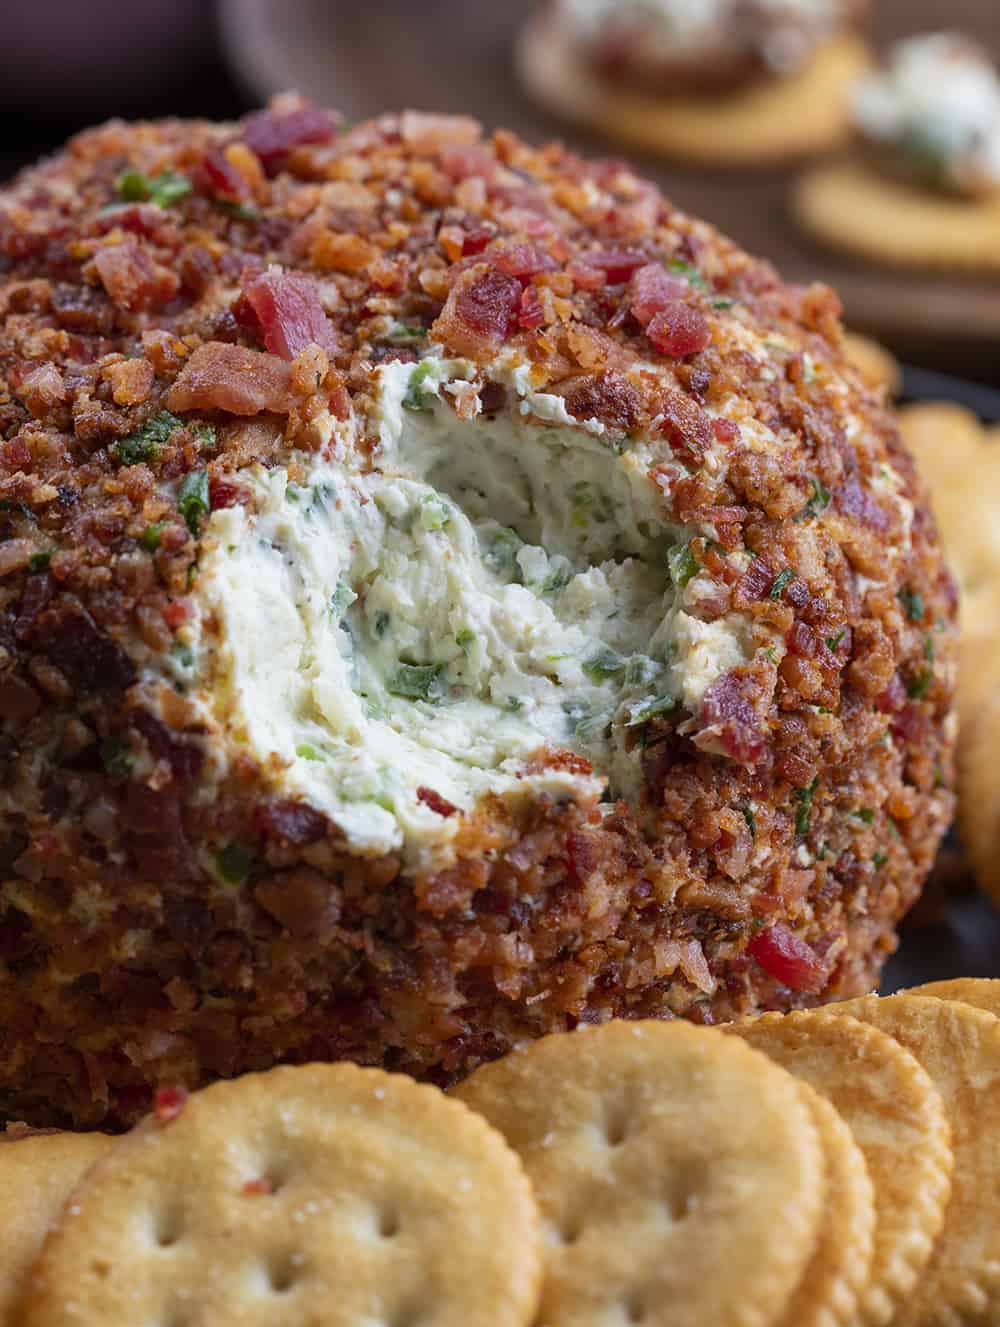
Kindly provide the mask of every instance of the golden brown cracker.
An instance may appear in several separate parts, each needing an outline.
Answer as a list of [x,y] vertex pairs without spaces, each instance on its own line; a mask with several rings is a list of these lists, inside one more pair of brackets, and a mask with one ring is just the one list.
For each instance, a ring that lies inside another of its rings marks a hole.
[[793,191],[792,206],[798,222],[815,238],[830,247],[859,256],[881,265],[916,269],[1000,271],[1000,199],[968,200],[934,192],[881,174],[865,162],[849,159],[813,167],[800,178]]
[[115,1148],[88,1174],[44,1248],[35,1273],[24,1327],[129,1327],[149,1323],[170,1327],[243,1327],[279,1323],[355,1327],[359,1324],[425,1324],[430,1327],[530,1327],[537,1306],[541,1258],[539,1217],[521,1163],[493,1128],[437,1089],[374,1069],[338,1064],[283,1068],[214,1085],[191,1097],[171,1123],[147,1122]]
[[916,1287],[899,1310],[893,1327],[956,1327],[960,1324],[994,1324],[1000,1321],[1000,1021],[992,1014],[963,1003],[909,994],[886,997],[869,996],[839,1006],[895,1038],[923,1065],[938,1090],[950,1120],[954,1158],[951,1196],[934,1252]]
[[893,1039],[865,1023],[821,1010],[771,1015],[727,1027],[725,1031],[738,1035],[808,1083],[838,1109],[863,1153],[876,1196],[874,1253],[869,1281],[860,1294],[859,1317],[866,1324],[886,1324],[914,1288],[941,1227],[950,1187],[951,1156],[948,1121],[940,1098],[922,1065]]
[[848,1327],[856,1321],[860,1294],[869,1281],[874,1248],[875,1210],[873,1185],[862,1153],[845,1121],[827,1099],[801,1080],[800,1085],[806,1097],[823,1145],[826,1162],[827,1192],[818,1245],[788,1309],[780,1321],[780,1327]]
[[773,1324],[787,1305],[815,1248],[825,1187],[823,1148],[797,1083],[758,1054],[715,1031],[680,1022],[617,1022],[550,1037],[476,1071],[455,1092],[497,1127],[523,1159],[549,1231],[540,1323],[594,1327],[641,1321],[648,1327],[702,1327],[706,1323],[725,1323],[733,1327]]
[[923,984],[898,993],[957,1001],[989,1012],[1000,1017],[1000,979],[962,977]]
[[571,41],[550,14],[539,13],[521,29],[515,56],[521,81],[531,96],[553,114],[604,133],[635,148],[695,164],[718,166],[748,166],[771,163],[827,151],[848,138],[847,91],[870,65],[869,50],[859,38],[847,34],[822,46],[802,70],[791,76],[766,80],[718,97],[658,97],[602,79],[575,52]]
[[844,352],[849,362],[860,374],[866,385],[874,390],[882,390],[888,398],[897,395],[901,386],[901,369],[899,363],[889,350],[873,339],[855,332],[844,331]]
[[1000,490],[1000,439],[995,430],[984,429],[975,415],[960,406],[944,403],[910,405],[899,411],[901,432],[927,483],[947,555],[959,585],[962,633],[958,685],[959,738],[957,747],[958,819],[962,842],[981,886],[1000,901],[1000,788],[995,755],[1000,733]]
[[37,1259],[48,1231],[55,1222],[70,1194],[85,1173],[111,1146],[114,1140],[104,1135],[51,1132],[26,1134],[0,1140],[0,1228],[3,1232],[0,1262],[0,1327],[13,1327],[31,1267]]

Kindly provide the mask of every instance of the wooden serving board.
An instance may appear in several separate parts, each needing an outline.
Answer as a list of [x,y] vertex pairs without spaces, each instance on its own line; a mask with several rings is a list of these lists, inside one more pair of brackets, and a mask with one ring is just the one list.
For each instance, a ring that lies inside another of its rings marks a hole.
[[[477,114],[487,126],[506,125],[533,139],[556,136],[590,153],[618,155],[621,149],[553,120],[528,101],[513,76],[511,53],[514,33],[532,8],[533,0],[373,0],[359,5],[350,0],[222,0],[223,36],[234,64],[258,98],[291,86],[356,118],[407,106]],[[751,251],[772,259],[790,280],[825,279],[838,289],[851,324],[884,340],[901,355],[967,376],[1000,382],[1000,280],[960,279],[889,272],[825,252],[801,234],[787,213],[787,194],[793,172],[786,169],[752,173],[691,172],[642,156],[639,164],[679,205],[716,223]],[[906,33],[939,29],[944,23],[978,37],[1000,57],[1000,24],[993,0],[951,0],[945,16],[935,0],[873,0],[873,37],[878,47]]]

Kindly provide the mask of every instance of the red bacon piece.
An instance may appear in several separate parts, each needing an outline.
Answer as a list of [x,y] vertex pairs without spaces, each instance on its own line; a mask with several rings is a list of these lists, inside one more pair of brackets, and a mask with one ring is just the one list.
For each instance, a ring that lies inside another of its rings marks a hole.
[[629,306],[634,317],[645,330],[655,317],[674,305],[689,289],[687,281],[682,277],[668,272],[660,263],[650,263],[635,271],[631,278],[628,294]]
[[534,275],[542,272],[556,270],[558,265],[550,255],[533,244],[521,243],[514,243],[495,250],[489,256],[490,261],[502,272],[525,283]]
[[462,273],[452,288],[441,314],[433,326],[431,333],[454,351],[474,358],[495,352],[515,329],[523,291],[520,281],[492,267],[478,264]]
[[458,808],[434,790],[425,786],[419,786],[417,790],[417,799],[441,817],[449,817],[458,813]]
[[265,110],[250,115],[243,124],[242,139],[255,153],[268,173],[272,172],[282,159],[294,148],[308,144],[329,142],[334,136],[337,127],[329,112],[309,106],[284,112]]
[[288,415],[291,405],[291,369],[287,363],[276,356],[221,342],[208,342],[196,349],[172,386],[165,400],[169,409],[176,412],[203,410],[223,410],[236,415],[255,415],[265,411]]
[[706,319],[699,310],[679,299],[671,302],[654,316],[646,328],[646,334],[658,351],[671,358],[684,358],[705,349],[711,340],[711,331]]
[[752,957],[776,980],[793,990],[814,994],[821,992],[826,984],[827,972],[824,963],[811,946],[781,923],[777,923],[753,936],[747,947]]
[[260,334],[266,349],[289,361],[313,342],[332,354],[338,350],[338,337],[323,308],[314,282],[303,274],[285,272],[273,265],[259,275],[251,275],[245,271],[243,277],[243,294],[260,323]]
[[765,750],[765,741],[753,701],[760,696],[762,681],[756,674],[737,668],[722,675],[707,690],[702,701],[701,714],[704,735],[716,739],[727,756],[741,764],[752,765],[759,761]]
[[249,182],[230,162],[222,149],[218,148],[206,154],[202,161],[202,169],[210,191],[213,195],[227,201],[237,203],[251,198],[251,190]]

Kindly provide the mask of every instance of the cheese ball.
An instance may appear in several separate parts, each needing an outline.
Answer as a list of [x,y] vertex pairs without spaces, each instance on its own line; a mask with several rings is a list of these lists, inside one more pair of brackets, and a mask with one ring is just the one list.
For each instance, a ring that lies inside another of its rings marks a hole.
[[283,1061],[351,1059],[447,1083],[525,1039],[615,1017],[687,1017],[703,1023],[856,995],[872,987],[951,818],[955,593],[922,488],[892,418],[845,360],[836,297],[823,286],[789,286],[706,224],[682,214],[628,166],[484,132],[472,119],[408,112],[343,129],[334,115],[288,95],[239,123],[106,124],[0,191],[0,720],[0,1111],[36,1124],[120,1127],[147,1109],[158,1084],[190,1085]]

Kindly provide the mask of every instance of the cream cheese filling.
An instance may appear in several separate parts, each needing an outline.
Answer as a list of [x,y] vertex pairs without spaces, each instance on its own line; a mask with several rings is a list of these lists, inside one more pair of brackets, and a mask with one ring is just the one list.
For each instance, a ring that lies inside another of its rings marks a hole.
[[[379,438],[373,457],[340,439],[336,457],[312,461],[307,479],[257,465],[240,473],[253,502],[214,512],[202,542],[191,649],[198,699],[226,733],[231,752],[250,756],[284,796],[304,797],[338,824],[353,851],[367,855],[396,851],[422,865],[444,860],[461,823],[460,814],[441,814],[441,800],[466,813],[485,795],[641,796],[641,749],[636,730],[652,716],[678,706],[695,710],[711,681],[753,652],[744,621],[733,615],[707,625],[684,611],[689,577],[678,576],[678,558],[694,531],[664,523],[662,495],[648,476],[650,441],[612,440],[565,413],[563,398],[534,392],[524,371],[500,364],[492,377],[507,383],[515,404],[492,418],[460,419],[450,401],[475,376],[471,364],[432,355],[417,363],[391,362],[376,369],[369,431]],[[573,751],[593,762],[593,777],[531,760],[543,749]]]

